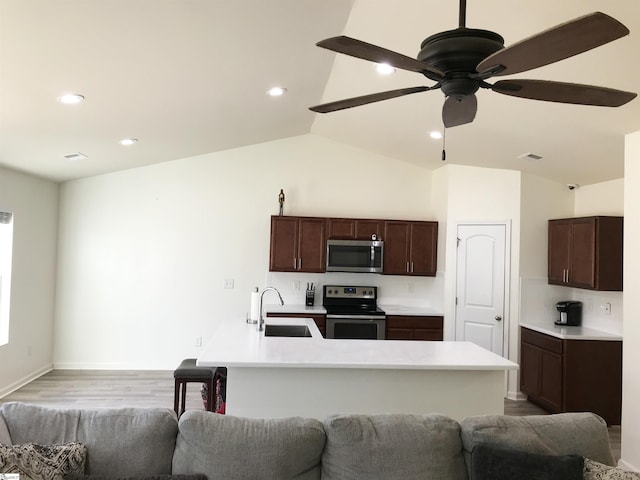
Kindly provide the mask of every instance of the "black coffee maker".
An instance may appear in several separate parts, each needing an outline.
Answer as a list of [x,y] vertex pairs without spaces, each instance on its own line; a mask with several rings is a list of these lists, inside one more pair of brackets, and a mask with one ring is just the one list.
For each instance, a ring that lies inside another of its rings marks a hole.
[[580,326],[582,317],[582,302],[576,301],[561,301],[556,303],[556,308],[560,314],[560,318],[554,322],[556,325],[567,326]]

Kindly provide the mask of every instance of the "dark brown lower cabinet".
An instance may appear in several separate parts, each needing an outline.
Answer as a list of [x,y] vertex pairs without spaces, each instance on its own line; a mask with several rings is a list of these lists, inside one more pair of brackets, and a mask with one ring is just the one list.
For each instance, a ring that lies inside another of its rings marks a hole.
[[392,315],[386,315],[386,326],[385,337],[389,340],[412,340],[443,341],[443,316],[414,316]]
[[622,341],[576,340],[561,339],[522,327],[521,334],[520,369],[521,391],[527,394],[530,401],[553,413],[590,411],[602,416],[609,425],[619,425],[621,417],[622,377]]
[[318,314],[289,313],[282,313],[270,312],[265,316],[269,317],[292,318],[312,318],[319,330],[322,336],[326,338],[326,315]]

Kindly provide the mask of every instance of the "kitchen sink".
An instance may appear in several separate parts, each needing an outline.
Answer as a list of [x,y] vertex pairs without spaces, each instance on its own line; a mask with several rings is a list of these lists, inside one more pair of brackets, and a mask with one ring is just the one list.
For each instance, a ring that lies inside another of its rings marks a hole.
[[311,333],[309,329],[306,325],[287,325],[269,324],[265,324],[265,336],[276,337],[311,337]]

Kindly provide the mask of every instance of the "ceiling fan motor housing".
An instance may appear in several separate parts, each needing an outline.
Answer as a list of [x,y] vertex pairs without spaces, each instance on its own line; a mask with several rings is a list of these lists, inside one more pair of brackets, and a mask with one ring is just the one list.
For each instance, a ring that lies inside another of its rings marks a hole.
[[472,76],[477,73],[476,66],[487,57],[504,47],[504,39],[499,34],[485,30],[461,27],[454,30],[441,32],[427,37],[421,44],[421,49],[416,59],[421,61],[444,72],[446,77],[441,81],[443,93],[447,96],[462,97],[473,94],[480,88],[481,80]]

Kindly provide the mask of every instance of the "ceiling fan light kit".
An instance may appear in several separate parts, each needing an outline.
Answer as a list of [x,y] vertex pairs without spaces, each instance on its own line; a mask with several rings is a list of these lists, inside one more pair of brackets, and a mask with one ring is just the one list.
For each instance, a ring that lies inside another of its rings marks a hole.
[[320,41],[317,45],[335,52],[378,63],[387,63],[392,67],[419,73],[436,84],[429,86],[420,86],[383,92],[323,104],[309,108],[314,112],[327,113],[411,94],[441,89],[445,96],[442,113],[443,125],[448,128],[470,123],[475,119],[477,108],[476,92],[481,88],[506,95],[535,100],[583,105],[617,107],[627,103],[637,97],[636,93],[596,86],[541,80],[501,80],[492,84],[486,81],[492,77],[524,72],[568,58],[605,44],[629,34],[629,30],[617,20],[601,12],[594,12],[546,30],[505,48],[503,36],[487,30],[466,28],[466,0],[460,0],[459,28],[430,35],[422,43],[416,59],[346,36],[339,36]]

